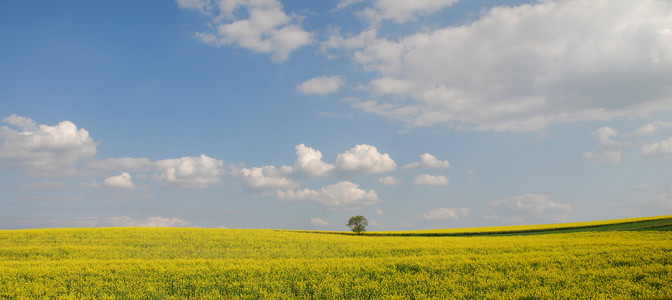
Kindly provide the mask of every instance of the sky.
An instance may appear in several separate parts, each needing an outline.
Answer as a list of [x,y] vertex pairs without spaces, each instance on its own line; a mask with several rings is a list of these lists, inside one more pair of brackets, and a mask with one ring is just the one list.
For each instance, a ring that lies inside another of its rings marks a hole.
[[551,0],[533,1],[451,0],[292,0],[62,1],[0,0],[0,229],[71,227],[146,226],[344,230],[349,217],[363,214],[369,221],[368,231],[403,230],[553,223],[672,215],[672,3],[664,0]]

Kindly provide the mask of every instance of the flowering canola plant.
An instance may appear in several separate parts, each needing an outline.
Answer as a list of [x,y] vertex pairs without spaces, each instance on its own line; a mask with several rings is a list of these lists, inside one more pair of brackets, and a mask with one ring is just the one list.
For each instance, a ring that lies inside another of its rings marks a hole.
[[142,228],[97,228],[89,229],[0,230],[0,298],[17,299],[51,298],[140,299],[278,299],[301,298],[340,299],[444,299],[597,298],[672,298],[672,231],[607,231],[508,236],[446,237],[400,236],[362,236],[254,229]]

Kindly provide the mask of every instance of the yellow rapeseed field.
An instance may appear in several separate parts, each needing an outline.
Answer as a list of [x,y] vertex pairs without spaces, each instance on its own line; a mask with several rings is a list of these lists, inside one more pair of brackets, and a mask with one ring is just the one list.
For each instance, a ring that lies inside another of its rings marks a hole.
[[636,223],[645,221],[664,220],[670,220],[672,216],[656,216],[654,217],[646,217],[608,220],[583,222],[561,223],[534,225],[519,225],[507,226],[485,227],[461,228],[441,229],[421,230],[399,231],[389,231],[369,232],[372,234],[398,234],[411,235],[434,234],[472,234],[493,233],[497,232],[502,233],[510,232],[541,231],[548,231],[562,229],[581,228],[598,227],[596,226]]
[[0,230],[0,299],[68,298],[73,299],[275,299],[302,298],[337,299],[554,299],[597,298],[613,299],[650,298],[672,298],[672,231],[612,231],[510,236],[443,237],[339,235],[289,231],[179,228],[100,228],[92,229]]

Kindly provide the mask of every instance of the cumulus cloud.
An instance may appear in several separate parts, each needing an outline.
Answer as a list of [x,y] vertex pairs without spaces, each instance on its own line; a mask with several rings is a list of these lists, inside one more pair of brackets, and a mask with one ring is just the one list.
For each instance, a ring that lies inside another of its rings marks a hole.
[[397,185],[401,183],[401,180],[400,180],[393,176],[385,176],[387,177],[382,177],[378,179],[378,182],[384,185],[389,186],[393,186]]
[[37,125],[32,119],[25,117],[19,116],[15,114],[11,114],[11,115],[2,119],[2,122],[5,123],[15,126],[20,129],[24,131],[30,131],[35,130],[37,129]]
[[302,83],[297,86],[297,90],[301,93],[304,94],[327,95],[325,94],[336,93],[344,84],[344,82],[340,76],[323,76],[319,77],[313,78]]
[[642,145],[641,152],[644,157],[655,157],[668,158],[672,158],[672,136],[670,139],[657,142],[650,144]]
[[434,156],[428,153],[425,153],[420,156],[420,162],[409,163],[402,168],[450,168],[450,163],[446,160],[439,160]]
[[[375,0],[372,8],[367,8],[362,11],[358,12],[360,16],[372,25],[377,25],[384,20],[391,20],[397,23],[403,23],[417,20],[418,16],[429,14],[450,6],[459,1],[457,0],[416,0],[412,1],[404,0]],[[351,4],[341,2],[338,7]]]
[[437,186],[441,186],[449,184],[450,180],[446,177],[442,175],[438,175],[420,174],[414,179],[413,183],[416,185]]
[[12,129],[7,126],[0,127],[0,139],[3,143],[0,149],[0,163],[11,168],[23,169],[31,175],[44,176],[73,175],[80,163],[91,159],[95,156],[98,143],[94,142],[90,136],[88,131],[82,128],[78,129],[76,125],[69,121],[64,121],[55,126],[43,125],[36,126],[34,121],[28,118],[12,115],[2,120],[4,122],[18,127],[20,131]]
[[551,201],[549,195],[537,194],[523,194],[525,195],[513,196],[489,202],[490,206],[498,208],[504,211],[515,212],[526,212],[540,215],[552,213],[565,213],[572,210],[571,205]]
[[113,176],[105,179],[103,183],[104,186],[113,187],[132,189],[135,187],[132,181],[131,180],[131,176],[128,172],[123,172],[121,175]]
[[291,167],[284,166],[280,168],[276,168],[275,166],[265,166],[261,167],[243,168],[239,170],[234,170],[231,174],[241,176],[248,187],[256,189],[273,188],[293,188],[298,187],[298,184],[287,178],[286,175],[291,173],[292,171]]
[[197,187],[202,188],[212,184],[220,183],[220,176],[224,174],[223,161],[212,158],[201,153],[200,157],[184,157],[177,159],[167,159],[154,162],[154,167],[162,172],[161,174],[156,176],[159,180],[182,187]]
[[270,188],[295,188],[300,185],[296,181],[331,176],[352,176],[364,174],[371,174],[389,171],[396,169],[396,163],[390,158],[389,154],[380,154],[376,147],[368,145],[358,145],[347,151],[338,155],[335,164],[330,164],[323,161],[323,155],[319,150],[300,144],[295,147],[297,158],[293,166],[284,166],[279,167],[271,166],[245,168],[233,167],[231,174],[243,178],[247,186],[255,189]]
[[586,152],[582,155],[584,159],[594,164],[607,164],[616,165],[620,164],[621,157],[623,151],[619,149],[631,145],[627,142],[614,140],[614,138],[618,136],[618,131],[612,128],[605,126],[595,131],[591,134],[598,144],[597,150],[589,152]]
[[397,166],[395,162],[391,159],[389,153],[381,154],[375,146],[360,144],[343,153],[338,155],[335,164],[335,169],[340,173],[346,175],[372,174],[391,171],[395,170]]
[[330,210],[336,210],[355,209],[376,204],[381,202],[374,190],[365,191],[359,188],[357,184],[348,181],[344,181],[336,184],[327,186],[317,190],[306,189],[300,190],[295,190],[289,189],[276,191],[276,198],[282,201],[307,201],[314,202]]
[[483,13],[478,20],[466,25],[425,31],[397,39],[380,38],[375,30],[369,29],[356,36],[344,37],[334,30],[330,39],[321,45],[326,49],[343,49],[358,64],[378,77],[370,83],[373,99],[350,101],[353,107],[403,122],[409,127],[443,124],[453,128],[482,131],[537,131],[551,124],[610,120],[615,118],[644,116],[650,113],[672,110],[669,92],[672,80],[672,2],[661,0],[625,1],[595,1],[569,0],[565,1],[543,1],[530,5],[495,7]]
[[326,176],[330,175],[334,167],[333,165],[323,162],[322,159],[323,156],[321,152],[312,148],[307,147],[303,144],[295,146],[297,159],[294,166],[295,171],[303,175],[310,177],[319,177]]
[[600,147],[605,148],[621,148],[630,144],[626,142],[618,141],[612,139],[618,136],[618,131],[610,127],[606,126],[595,131],[591,134],[598,143]]
[[303,30],[300,26],[293,24],[296,18],[285,13],[281,2],[276,0],[179,0],[177,4],[180,8],[199,11],[210,18],[208,26],[210,30],[196,33],[196,37],[204,43],[215,46],[228,45],[232,44],[261,53],[270,53],[273,61],[282,62],[288,59],[291,52],[310,43],[312,39],[312,34]]
[[457,219],[467,216],[469,212],[469,208],[448,208],[442,207],[436,209],[430,210],[423,214],[423,218],[428,221],[448,220]]
[[310,223],[313,226],[319,227],[323,227],[331,225],[329,222],[320,218],[311,218]]

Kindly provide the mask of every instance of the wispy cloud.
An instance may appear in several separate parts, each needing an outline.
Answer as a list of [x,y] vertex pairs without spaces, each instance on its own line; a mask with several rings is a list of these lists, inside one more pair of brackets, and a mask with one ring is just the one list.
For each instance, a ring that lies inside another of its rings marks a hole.
[[672,158],[672,138],[665,140],[648,144],[642,146],[641,152],[644,157],[655,157],[668,158]]
[[469,208],[462,207],[458,208],[448,208],[443,207],[439,208],[430,210],[423,214],[423,218],[428,221],[451,220],[462,218],[467,216],[469,212]]
[[439,186],[448,185],[450,181],[446,176],[441,175],[419,174],[421,175],[417,175],[413,182],[416,185],[435,186]]
[[303,94],[324,95],[338,92],[338,91],[345,83],[340,76],[323,76],[319,77],[313,78],[302,83],[297,86],[298,91]]
[[[210,18],[209,30],[196,33],[196,37],[205,44],[216,46],[229,45],[231,44],[257,52],[270,53],[273,61],[282,62],[288,59],[291,52],[312,42],[312,34],[302,29],[296,22],[296,18],[284,12],[282,2],[275,0],[219,0],[215,1],[205,0],[179,0],[177,4],[180,8],[199,11]],[[244,9],[245,13],[239,11]]]

